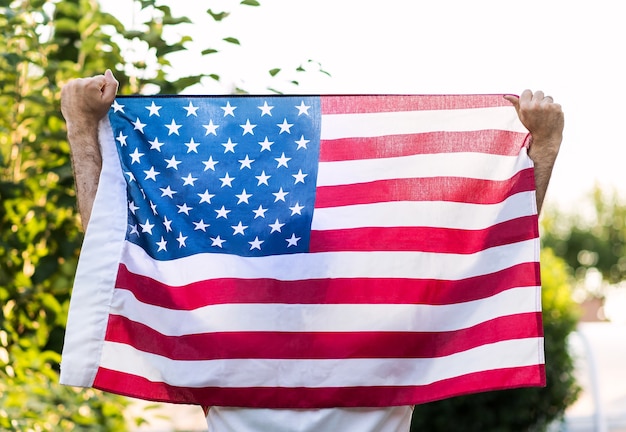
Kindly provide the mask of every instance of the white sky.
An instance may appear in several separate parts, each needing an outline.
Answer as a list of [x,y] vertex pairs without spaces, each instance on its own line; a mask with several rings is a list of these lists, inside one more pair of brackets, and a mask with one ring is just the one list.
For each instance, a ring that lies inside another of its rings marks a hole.
[[[577,0],[426,0],[261,0],[261,7],[237,6],[239,2],[222,0],[199,2],[189,0],[171,2],[174,12],[192,17],[197,23],[181,32],[190,32],[199,43],[191,52],[172,59],[180,69],[176,74],[219,73],[224,81],[222,86],[207,80],[206,86],[196,86],[190,91],[197,94],[226,93],[236,84],[253,93],[265,93],[269,85],[287,93],[518,93],[527,88],[544,90],[562,104],[566,115],[565,138],[545,204],[572,208],[597,183],[626,192],[626,143],[621,131],[626,110],[626,66],[623,58],[626,39],[625,4],[622,0],[581,1]],[[267,71],[275,66],[290,71],[309,59],[319,62],[333,77],[313,72],[306,74],[287,73],[285,79],[297,78],[301,84],[297,88],[271,80]],[[131,0],[103,0],[104,8],[128,23],[129,12],[119,13]],[[233,14],[217,26],[204,12],[210,7],[215,11],[228,10]],[[218,54],[202,57],[198,53],[209,46],[224,50]],[[238,37],[241,47],[218,42],[225,36]]]

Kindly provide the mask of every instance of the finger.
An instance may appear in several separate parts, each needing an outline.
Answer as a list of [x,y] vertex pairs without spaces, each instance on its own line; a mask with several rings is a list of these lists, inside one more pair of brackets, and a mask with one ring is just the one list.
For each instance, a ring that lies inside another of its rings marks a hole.
[[533,95],[533,100],[540,102],[543,101],[544,97],[544,92],[540,90],[537,90]]
[[525,89],[520,96],[520,104],[527,103],[531,101],[533,97],[534,96],[532,91],[529,89]]

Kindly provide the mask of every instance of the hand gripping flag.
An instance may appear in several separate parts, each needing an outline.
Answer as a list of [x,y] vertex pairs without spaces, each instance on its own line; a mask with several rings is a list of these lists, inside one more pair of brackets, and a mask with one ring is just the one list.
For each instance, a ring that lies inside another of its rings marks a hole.
[[528,132],[520,123],[514,108],[500,95],[380,96],[342,96],[118,97],[101,127],[100,138],[104,161],[93,214],[87,230],[75,282],[63,355],[61,382],[152,400],[207,405],[278,408],[371,407],[415,404],[477,391],[545,385],[540,296],[539,247],[533,166],[525,151]]

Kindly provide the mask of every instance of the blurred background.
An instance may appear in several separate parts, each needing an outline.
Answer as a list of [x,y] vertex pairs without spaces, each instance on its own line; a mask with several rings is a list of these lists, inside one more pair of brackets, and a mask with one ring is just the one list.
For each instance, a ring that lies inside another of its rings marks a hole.
[[58,367],[71,286],[81,241],[65,127],[59,108],[60,89],[69,79],[98,74],[110,67],[121,82],[120,93],[228,94],[233,93],[415,93],[520,93],[526,88],[544,91],[565,107],[566,133],[541,219],[548,386],[544,389],[527,389],[471,396],[418,407],[413,430],[540,431],[626,431],[626,306],[626,185],[623,168],[626,150],[622,129],[626,91],[623,46],[626,39],[622,1],[599,0],[593,3],[561,0],[490,1],[328,0],[215,0],[200,2],[141,0],[0,0],[0,307],[0,430],[144,430],[149,431],[204,430],[202,415],[197,408],[147,404],[93,391],[58,386]]

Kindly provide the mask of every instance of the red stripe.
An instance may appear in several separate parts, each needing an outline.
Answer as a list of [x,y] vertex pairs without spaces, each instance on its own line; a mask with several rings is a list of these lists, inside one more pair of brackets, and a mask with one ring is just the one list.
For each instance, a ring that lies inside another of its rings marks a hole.
[[118,315],[110,315],[105,340],[112,342],[127,344],[139,350],[176,360],[192,361],[224,359],[308,359],[405,358],[435,358],[454,354],[484,345],[506,340],[541,337],[541,312],[500,317],[462,330],[438,332],[225,332],[171,336],[164,335],[145,325]]
[[461,109],[509,106],[513,109],[512,105],[500,94],[494,95],[395,95],[391,96],[387,95],[334,95],[321,97],[321,109],[323,114],[367,113],[408,111]]
[[276,387],[229,388],[211,387],[191,388],[174,386],[159,382],[152,382],[144,378],[99,367],[94,384],[95,388],[132,397],[138,397],[161,402],[184,403],[207,406],[233,406],[257,408],[332,408],[340,405],[346,407],[376,407],[410,405],[430,402],[450,397],[483,391],[490,391],[533,386],[545,386],[545,366],[541,364],[531,366],[501,369],[478,372],[435,382],[429,385],[415,386],[361,387],[292,388]]
[[364,183],[330,186],[321,186],[317,188],[316,195],[315,208],[322,208],[395,201],[435,201],[458,202],[481,204],[496,204],[517,193],[530,191],[534,191],[534,176],[532,167],[519,172],[511,179],[499,181],[453,177],[416,178],[383,180]]
[[331,140],[322,140],[320,146],[320,162],[398,157],[411,155],[467,152],[509,156],[514,156],[518,155],[527,135],[522,133],[498,130],[483,130],[479,131],[459,132],[437,132],[409,135],[396,135],[380,137],[350,138]]
[[465,302],[488,297],[513,287],[540,286],[538,261],[521,264],[493,273],[456,281],[425,279],[403,279],[399,278],[379,279],[365,278],[343,279],[326,279],[291,281],[283,281],[272,279],[240,279],[232,278],[201,281],[178,287],[171,287],[149,277],[133,274],[121,263],[116,282],[116,288],[129,290],[140,302],[175,310],[190,310],[214,304],[251,303],[317,304],[369,304],[373,303],[392,304],[448,304]]
[[321,231],[311,231],[309,252],[364,251],[413,251],[464,254],[472,254],[493,247],[529,240],[539,236],[536,216],[527,216],[497,224],[482,230],[471,230],[425,227],[374,227]]

